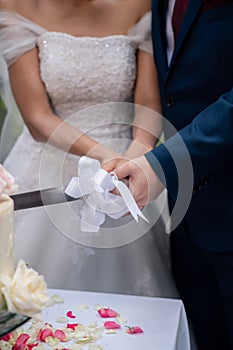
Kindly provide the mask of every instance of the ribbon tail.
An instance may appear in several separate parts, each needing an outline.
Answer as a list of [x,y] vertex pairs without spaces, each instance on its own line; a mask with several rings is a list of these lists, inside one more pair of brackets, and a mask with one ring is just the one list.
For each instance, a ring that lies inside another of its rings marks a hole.
[[114,178],[114,183],[120,194],[125,204],[129,210],[129,211],[137,223],[138,221],[138,216],[142,218],[145,221],[149,223],[148,219],[145,217],[139,208],[132,195],[128,187],[121,181],[115,180]]

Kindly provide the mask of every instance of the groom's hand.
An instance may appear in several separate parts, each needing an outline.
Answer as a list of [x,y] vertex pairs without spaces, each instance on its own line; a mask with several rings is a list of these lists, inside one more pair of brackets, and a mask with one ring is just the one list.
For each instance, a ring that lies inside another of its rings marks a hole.
[[144,156],[142,156],[130,161],[129,161],[118,167],[114,170],[119,180],[126,178],[130,179],[129,180],[129,188],[135,199],[139,207],[143,207],[147,204],[156,199],[163,190],[164,186],[153,170],[148,162]]

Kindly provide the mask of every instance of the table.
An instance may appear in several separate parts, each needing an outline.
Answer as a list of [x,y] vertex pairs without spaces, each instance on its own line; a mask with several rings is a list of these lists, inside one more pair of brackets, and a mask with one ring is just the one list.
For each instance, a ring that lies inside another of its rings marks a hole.
[[[70,323],[78,322],[83,324],[87,324],[96,321],[100,324],[113,319],[107,319],[101,318],[93,306],[99,304],[117,311],[123,318],[127,319],[127,323],[123,324],[121,329],[116,331],[116,334],[103,334],[102,338],[96,342],[106,350],[117,350],[121,349],[134,350],[190,350],[190,343],[188,326],[185,311],[182,301],[178,299],[171,299],[148,297],[135,296],[101,293],[74,291],[50,289],[49,292],[52,295],[58,295],[64,298],[64,303],[55,305],[44,310],[43,315],[44,320],[49,323],[58,328],[62,325],[56,322],[58,317],[65,316],[68,310],[72,310],[77,317],[76,319],[69,319]],[[125,332],[125,325],[132,326],[139,326],[143,329],[144,333],[130,335]],[[80,311],[77,307],[81,304],[87,304],[90,308]]]

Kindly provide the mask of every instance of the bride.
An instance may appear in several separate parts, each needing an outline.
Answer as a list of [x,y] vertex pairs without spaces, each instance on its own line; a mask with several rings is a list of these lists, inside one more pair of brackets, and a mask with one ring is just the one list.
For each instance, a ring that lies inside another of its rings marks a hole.
[[[77,165],[80,156],[85,155],[98,160],[105,169],[112,170],[119,162],[141,155],[155,146],[161,132],[160,103],[156,72],[153,61],[150,34],[150,1],[132,0],[1,0],[0,5],[0,33],[1,51],[8,67],[11,89],[25,123],[23,131],[5,160],[4,165],[15,177],[21,192],[67,184],[72,177],[77,175]],[[135,223],[129,215],[118,220],[107,219],[98,233],[81,232],[79,214],[83,201],[65,204],[22,211],[15,214],[15,260],[22,258],[44,275],[49,287],[170,297],[177,296],[170,272],[168,238],[164,231],[164,226],[155,203],[147,208],[145,214],[149,218],[150,224],[143,222]]]

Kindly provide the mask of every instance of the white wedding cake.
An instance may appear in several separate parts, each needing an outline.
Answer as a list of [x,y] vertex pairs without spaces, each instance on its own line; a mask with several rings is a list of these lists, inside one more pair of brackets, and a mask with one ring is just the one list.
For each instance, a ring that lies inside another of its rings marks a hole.
[[13,201],[8,194],[14,193],[17,187],[15,184],[14,179],[0,164],[0,310],[7,308],[10,312],[19,313],[36,318],[40,318],[40,313],[47,305],[49,300],[49,296],[47,292],[47,287],[43,277],[39,275],[36,271],[28,267],[26,263],[21,259],[15,269],[14,264],[14,205]]
[[[14,182],[14,178],[0,165],[0,276],[4,275],[12,277],[14,270],[14,236],[13,238],[14,226],[13,214],[14,206],[13,201],[6,193],[10,193],[17,188]],[[4,308],[5,305],[2,293],[0,291],[0,309]],[[1,287],[1,281],[0,284]]]
[[[13,234],[14,230],[13,225],[14,227],[13,221],[14,223],[13,216],[13,201],[7,194],[2,194],[0,198],[0,275],[4,274],[10,277],[13,275],[14,269],[14,253],[13,246],[14,248],[13,240],[14,242]],[[3,298],[2,293],[0,293],[0,309],[2,309],[5,304]]]

